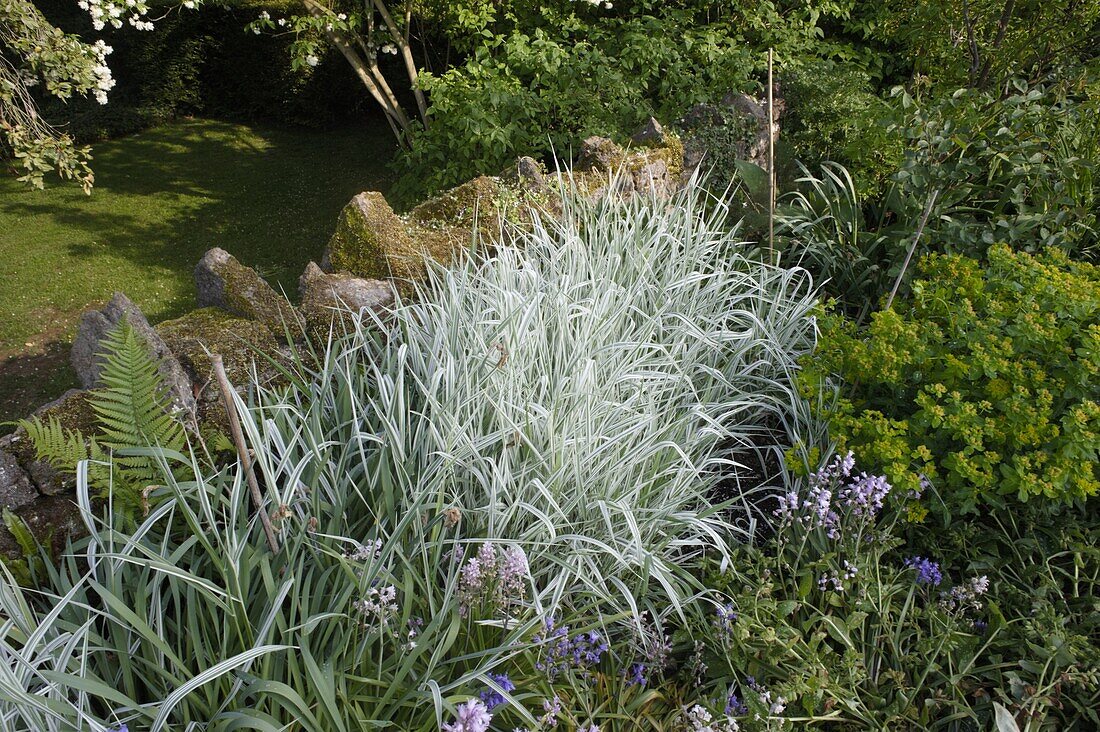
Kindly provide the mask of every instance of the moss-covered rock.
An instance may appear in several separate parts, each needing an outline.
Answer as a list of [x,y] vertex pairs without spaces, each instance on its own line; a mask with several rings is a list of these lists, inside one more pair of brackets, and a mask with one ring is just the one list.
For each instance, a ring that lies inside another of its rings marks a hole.
[[418,280],[424,277],[426,258],[449,266],[468,249],[475,229],[484,241],[493,243],[499,240],[505,218],[501,203],[509,199],[499,178],[481,176],[418,205],[404,217],[398,216],[379,192],[363,192],[354,197],[340,214],[336,230],[327,247],[321,267],[329,272],[344,271],[358,277],[377,280],[393,277],[400,280]]
[[[351,313],[368,311],[380,314],[392,306],[395,300],[394,285],[388,280],[379,280],[360,278],[346,272],[326,273],[314,263],[310,262],[299,281],[301,310],[310,334],[322,342],[327,338],[335,317],[352,317]],[[351,323],[342,322],[345,327]]]
[[426,253],[424,245],[412,236],[406,223],[397,215],[381,193],[368,191],[356,195],[342,210],[322,261],[322,268],[328,271],[345,271],[357,276],[372,279],[396,278],[417,279],[423,275],[423,258]]
[[592,136],[583,141],[581,150],[574,171],[601,171],[605,173],[614,171],[622,166],[627,156],[626,151],[611,139],[597,136]]
[[260,322],[273,333],[282,334],[288,326],[293,334],[300,325],[298,315],[288,301],[278,293],[254,270],[242,264],[224,249],[214,248],[206,252],[194,270],[199,308],[216,307],[234,315]]
[[207,422],[224,427],[226,416],[220,392],[214,376],[211,355],[220,353],[229,381],[238,388],[250,382],[254,362],[260,383],[270,385],[279,379],[278,371],[264,357],[279,357],[278,344],[270,329],[260,321],[237,317],[217,308],[209,307],[193,311],[179,318],[158,324],[155,329],[180,360],[195,385],[200,425]]
[[590,138],[586,141],[579,162],[566,181],[582,195],[596,201],[607,195],[628,198],[636,194],[645,194],[663,198],[668,197],[684,183],[684,146],[676,135],[661,129],[659,137],[655,132],[645,137],[636,148],[624,149],[606,138]]

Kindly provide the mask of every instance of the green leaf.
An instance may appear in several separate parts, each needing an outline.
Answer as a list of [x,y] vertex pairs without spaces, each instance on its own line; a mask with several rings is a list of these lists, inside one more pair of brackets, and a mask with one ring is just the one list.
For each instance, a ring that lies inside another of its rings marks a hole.
[[997,728],[997,732],[1021,732],[1014,718],[1006,708],[995,701],[993,704],[995,711],[995,719]]

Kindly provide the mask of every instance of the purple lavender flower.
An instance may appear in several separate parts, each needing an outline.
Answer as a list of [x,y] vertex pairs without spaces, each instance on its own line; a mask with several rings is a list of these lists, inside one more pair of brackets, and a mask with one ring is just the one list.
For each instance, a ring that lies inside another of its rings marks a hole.
[[628,686],[639,686],[645,688],[647,681],[647,669],[644,663],[634,663],[627,672],[624,672],[624,676],[627,680]]
[[442,732],[487,732],[492,718],[484,703],[479,700],[471,700],[456,708],[456,721],[452,723],[445,723],[442,727]]
[[585,672],[599,663],[603,654],[609,649],[609,645],[600,633],[594,630],[580,633],[570,636],[569,626],[556,627],[556,620],[552,617],[546,620],[544,632],[535,636],[534,641],[544,647],[544,654],[536,664],[536,669],[545,672],[549,680],[553,681],[560,675],[570,670]]
[[939,564],[929,559],[917,556],[913,556],[905,561],[905,566],[916,570],[917,574],[916,580],[918,584],[937,586],[942,582],[943,577]]
[[[495,689],[491,687],[480,693],[479,697],[486,707],[488,711],[492,711],[496,707],[506,703],[505,697]],[[511,692],[516,688],[509,678],[506,674],[496,674],[490,673],[488,675],[491,680],[505,692]]]
[[726,716],[739,716],[747,714],[749,710],[746,704],[742,702],[736,693],[731,692],[727,700],[725,711]]

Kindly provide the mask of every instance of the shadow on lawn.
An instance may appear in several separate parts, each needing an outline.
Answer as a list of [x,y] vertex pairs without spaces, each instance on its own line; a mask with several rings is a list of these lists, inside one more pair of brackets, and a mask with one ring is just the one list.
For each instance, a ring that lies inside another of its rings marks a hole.
[[[385,167],[393,153],[393,144],[376,130],[365,128],[327,132],[259,128],[244,135],[236,124],[205,121],[187,121],[97,146],[93,163],[97,178],[91,200],[76,192],[61,205],[27,199],[6,205],[17,216],[46,217],[57,225],[85,232],[80,242],[67,245],[71,256],[92,261],[101,256],[125,257],[140,266],[188,273],[206,250],[219,245],[294,294],[299,274],[310,259],[319,259],[340,209],[357,191],[387,188],[390,182]],[[87,205],[98,197],[135,198],[127,207]],[[189,307],[182,302],[164,312],[149,313],[151,317],[167,317]]]
[[17,417],[75,384],[67,363],[67,344],[81,311],[108,300],[113,290],[126,291],[154,322],[176,316],[194,307],[191,271],[206,250],[218,245],[267,277],[273,286],[295,297],[298,277],[309,260],[319,259],[342,206],[360,190],[387,190],[391,180],[386,166],[396,150],[386,130],[366,125],[327,131],[242,126],[206,120],[187,120],[93,147],[96,186],[89,198],[73,187],[55,187],[43,192],[14,190],[0,201],[3,215],[21,229],[10,239],[12,261],[0,265],[15,268],[7,282],[23,290],[18,311],[37,334],[0,345],[0,420]]

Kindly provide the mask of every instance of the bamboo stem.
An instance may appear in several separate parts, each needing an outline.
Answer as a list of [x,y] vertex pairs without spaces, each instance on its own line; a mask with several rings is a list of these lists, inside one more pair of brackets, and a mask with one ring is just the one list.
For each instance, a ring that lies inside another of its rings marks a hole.
[[886,310],[890,309],[915,251],[939,192],[938,188],[937,190],[933,191],[928,200],[925,207],[912,243],[908,251],[900,271],[888,298],[885,308]]
[[773,49],[769,48],[768,55],[767,121],[769,192],[769,265],[775,261],[774,234],[775,202],[776,201],[775,190],[776,184],[774,150],[774,121],[773,62]]
[[279,547],[270,519],[263,505],[263,499],[252,468],[239,419],[234,398],[235,393],[225,371],[222,356],[215,353],[211,359],[217,381],[225,403],[231,434],[241,463],[244,469],[247,482],[253,502],[258,513],[270,548],[273,553],[278,553]]

